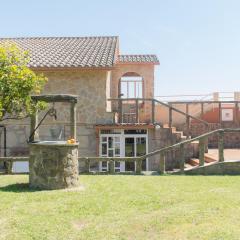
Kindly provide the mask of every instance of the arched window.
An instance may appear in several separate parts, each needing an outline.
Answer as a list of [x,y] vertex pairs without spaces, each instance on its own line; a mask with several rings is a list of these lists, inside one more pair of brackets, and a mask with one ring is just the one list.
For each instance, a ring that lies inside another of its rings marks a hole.
[[136,73],[131,72],[124,74],[120,79],[120,96],[123,98],[143,98],[143,78],[139,75]]

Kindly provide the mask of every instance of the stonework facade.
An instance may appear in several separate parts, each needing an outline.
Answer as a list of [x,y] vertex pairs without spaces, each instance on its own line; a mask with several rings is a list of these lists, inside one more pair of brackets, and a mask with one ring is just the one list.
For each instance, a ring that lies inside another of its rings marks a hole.
[[[119,125],[116,121],[116,113],[114,112],[113,105],[108,99],[111,98],[118,98],[121,93],[120,86],[120,82],[121,77],[128,73],[134,73],[142,78],[139,90],[141,97],[150,99],[154,98],[154,71],[155,65],[160,65],[156,55],[119,55],[119,41],[118,37],[101,37],[46,38],[38,38],[10,39],[22,48],[31,51],[29,67],[37,73],[43,73],[48,79],[46,86],[41,94],[70,94],[78,96],[77,109],[77,141],[79,142],[78,153],[79,157],[94,157],[99,155],[99,142],[96,126],[102,126]],[[49,104],[48,108],[53,107],[57,110],[57,120],[47,116],[39,128],[39,134],[40,140],[66,140],[70,138],[70,112],[68,103],[57,103],[53,104]],[[4,123],[7,130],[7,156],[14,156],[19,155],[21,156],[29,154],[28,139],[31,134],[29,128],[29,119],[18,121],[8,121]],[[142,101],[139,116],[141,122],[148,126],[152,124],[151,102]],[[156,141],[159,141],[153,146],[158,147],[163,145],[162,141],[167,141],[165,135]],[[40,121],[46,112],[44,111],[39,114]],[[125,131],[125,125],[120,122],[121,129]],[[1,146],[3,146],[3,134],[1,134]],[[1,147],[1,155],[3,152],[3,147]],[[148,151],[155,150],[151,147]],[[141,125],[136,128],[142,129]],[[154,168],[152,164],[150,170]]]
[[29,181],[30,187],[34,188],[43,189],[58,189],[76,187],[78,186],[78,144],[63,144],[55,143],[57,144],[37,143],[30,144],[29,173]]
[[[59,70],[61,71],[46,71],[42,73],[49,79],[42,94],[73,94],[78,95],[77,114],[77,138],[79,142],[79,156],[96,156],[97,151],[97,147],[95,129],[95,124],[99,123],[104,124],[113,122],[113,114],[106,111],[107,103],[106,99],[107,89],[106,87],[109,74],[107,70],[89,70],[65,71]],[[42,140],[65,140],[72,136],[69,135],[69,125],[70,115],[68,103],[56,103],[54,107],[57,109],[57,119],[56,121],[50,117],[47,117],[41,126],[39,133]],[[7,132],[7,139],[8,155],[28,155],[28,148],[27,141],[30,134],[29,131],[29,119],[22,121],[12,121],[6,122]],[[43,116],[44,112],[38,115],[40,120]]]

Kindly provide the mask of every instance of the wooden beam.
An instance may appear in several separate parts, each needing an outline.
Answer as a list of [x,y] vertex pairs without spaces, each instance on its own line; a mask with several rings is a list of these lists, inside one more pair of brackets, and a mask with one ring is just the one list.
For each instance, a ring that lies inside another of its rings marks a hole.
[[219,158],[219,162],[224,162],[224,131],[220,131],[218,134],[219,137],[218,142],[218,150]]
[[170,107],[169,110],[169,127],[171,130],[172,126],[172,107]]
[[85,161],[85,172],[88,173],[90,172],[90,160],[88,159],[86,160]]
[[239,110],[238,103],[235,103],[235,122],[238,126],[239,124],[239,118],[238,114]]
[[37,112],[33,114],[30,117],[30,137],[29,142],[31,142],[39,140],[39,129],[35,130],[38,124],[38,114]]
[[185,159],[185,151],[184,144],[181,144],[180,147],[180,171],[183,175],[184,171]]
[[205,146],[206,140],[205,138],[201,138],[199,141],[199,166],[204,166],[205,161],[204,157],[205,159]]
[[160,154],[160,161],[159,164],[160,162],[159,170],[160,175],[161,174],[165,174],[165,154],[166,153],[162,152]]
[[29,157],[0,157],[0,162],[6,162],[4,161],[14,162],[18,161],[22,162],[25,161],[29,161]]
[[74,102],[71,103],[70,112],[70,132],[71,138],[75,139],[76,141],[77,136],[76,121],[77,121],[76,116],[76,108],[77,110],[76,103]]
[[[178,113],[186,116],[186,113],[185,112],[180,110],[176,108],[171,106],[172,103],[171,101],[171,104],[168,104],[164,102],[154,99],[145,98],[138,98],[139,101],[146,101],[144,102],[150,101],[152,102],[154,100],[155,104],[159,104],[166,107],[170,109],[171,107],[172,111],[174,111]],[[107,100],[112,101],[121,101],[125,100],[130,101],[134,101],[137,99],[135,98],[122,99],[116,98],[111,98]],[[189,115],[189,117],[203,123],[207,125],[209,123],[206,121],[202,120],[199,118],[195,117],[191,115]]]
[[205,103],[201,102],[201,119],[203,119],[204,113],[204,104]]
[[136,123],[139,123],[139,102],[137,98],[136,100],[136,104],[135,102],[136,106]]
[[136,162],[136,174],[141,174],[142,170],[142,160],[140,160]]
[[124,100],[120,99],[119,98],[118,105],[118,114],[119,112],[118,122],[121,123],[123,122],[123,118],[122,105],[122,101]]
[[188,140],[190,137],[190,118],[188,115],[186,118],[186,134]]
[[221,127],[222,125],[222,106],[220,101],[219,103],[219,121]]
[[154,125],[155,121],[155,101],[153,98],[152,103],[152,122]]
[[186,104],[186,115],[187,113],[186,118],[186,134],[188,140],[190,136],[190,124],[189,109],[189,104]]
[[31,96],[32,99],[36,101],[55,102],[73,102],[77,103],[78,96],[76,95],[60,94],[50,94],[48,95],[35,95]]

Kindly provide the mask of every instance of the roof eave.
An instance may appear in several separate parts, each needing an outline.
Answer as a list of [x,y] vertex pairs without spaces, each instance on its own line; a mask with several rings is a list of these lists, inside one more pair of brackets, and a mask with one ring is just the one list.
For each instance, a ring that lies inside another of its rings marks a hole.
[[31,70],[36,71],[72,71],[77,70],[75,71],[80,70],[105,70],[107,71],[112,70],[116,67],[113,66],[111,67],[29,67]]
[[118,62],[115,64],[126,65],[130,65],[128,64],[135,65],[160,65],[160,62]]

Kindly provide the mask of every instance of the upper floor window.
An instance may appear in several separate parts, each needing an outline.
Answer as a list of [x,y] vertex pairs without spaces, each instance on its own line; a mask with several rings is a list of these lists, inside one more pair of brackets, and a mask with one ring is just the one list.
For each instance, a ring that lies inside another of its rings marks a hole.
[[127,73],[122,76],[120,80],[120,93],[122,98],[143,98],[143,78],[135,73]]

